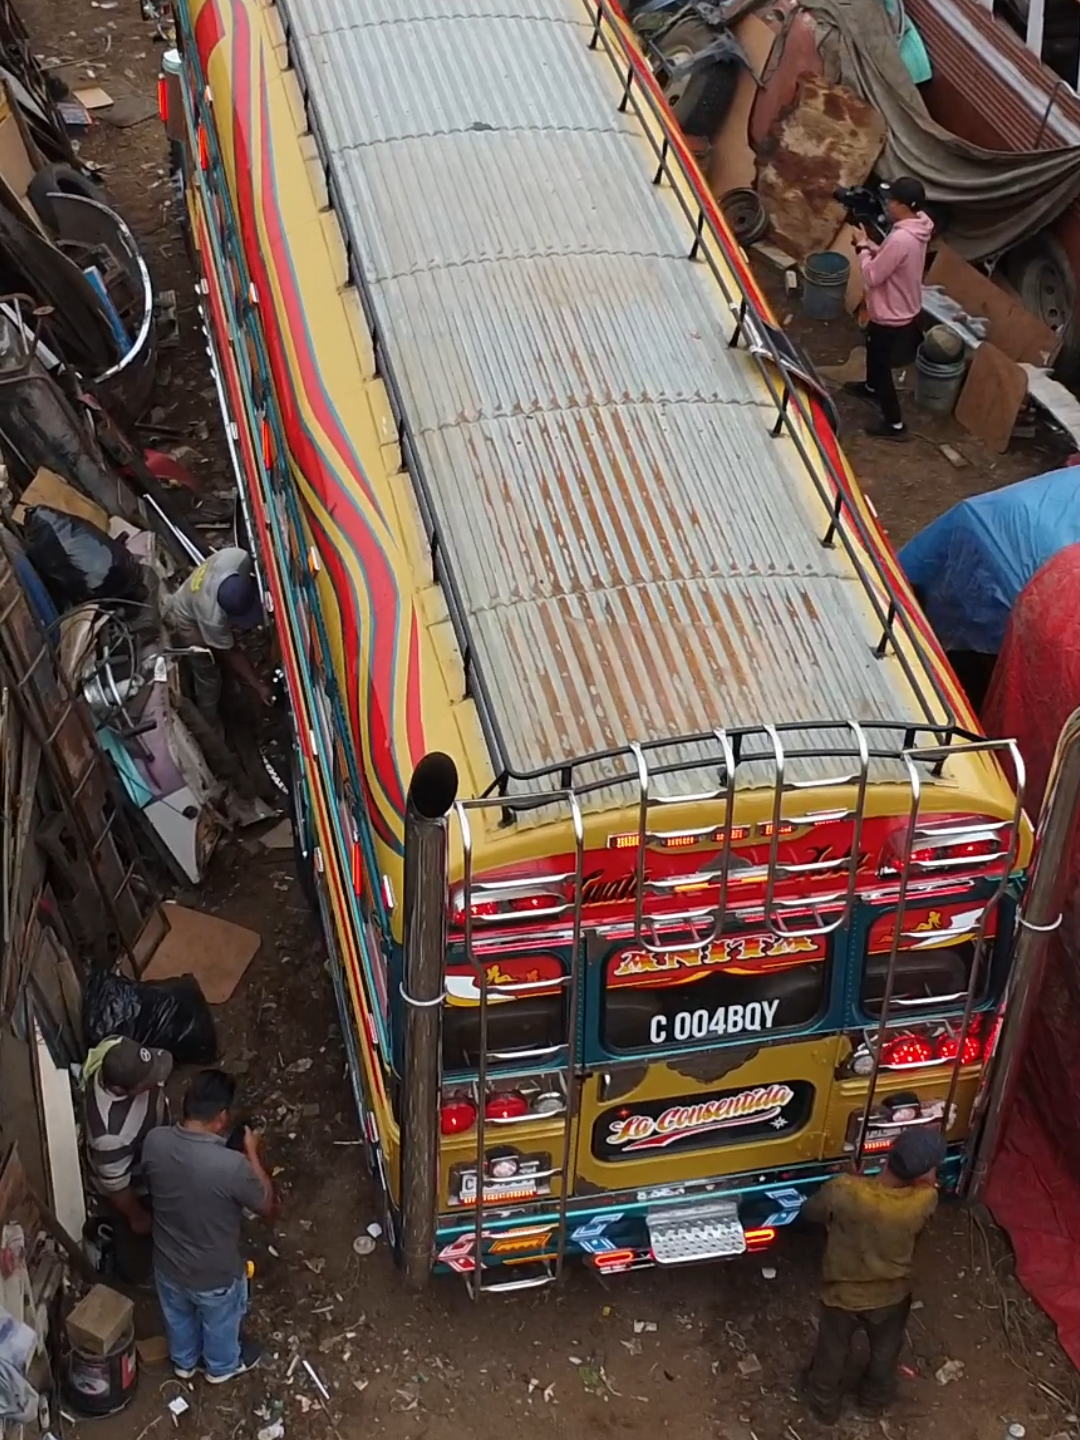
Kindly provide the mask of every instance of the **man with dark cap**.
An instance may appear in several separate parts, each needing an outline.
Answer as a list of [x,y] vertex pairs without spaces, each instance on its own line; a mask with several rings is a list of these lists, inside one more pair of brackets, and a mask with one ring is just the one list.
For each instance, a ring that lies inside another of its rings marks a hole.
[[251,555],[239,547],[223,547],[198,566],[173,595],[165,597],[162,603],[163,620],[178,645],[204,647],[210,654],[195,653],[189,657],[197,708],[212,726],[217,727],[221,688],[220,664],[225,666],[267,704],[271,693],[236,640],[236,633],[257,628],[264,618]]
[[828,1234],[823,1266],[823,1282],[817,1345],[805,1379],[805,1392],[815,1418],[832,1425],[840,1419],[844,1373],[851,1342],[860,1328],[868,1335],[870,1356],[859,1387],[858,1404],[865,1413],[879,1417],[895,1395],[897,1366],[910,1309],[915,1242],[937,1206],[936,1173],[946,1154],[945,1140],[938,1128],[917,1128],[902,1133],[892,1145],[882,1170],[877,1175],[845,1174],[828,1181],[803,1208],[803,1218],[825,1224]]
[[904,175],[890,185],[887,209],[893,226],[880,244],[871,240],[861,227],[854,228],[854,242],[864,287],[868,321],[865,332],[866,380],[844,386],[848,392],[877,404],[883,414],[881,423],[867,429],[868,434],[896,441],[908,440],[893,377],[893,368],[912,363],[921,340],[922,284],[928,244],[934,232],[934,222],[924,211],[927,196],[920,180]]
[[106,1217],[112,1231],[114,1259],[120,1279],[137,1284],[149,1278],[151,1215],[146,1203],[147,1187],[142,1165],[142,1151],[147,1134],[156,1127],[168,1124],[169,1116],[164,1087],[172,1071],[172,1057],[167,1051],[142,1046],[129,1038],[111,1036],[89,1051],[83,1066],[84,1122],[87,1163],[91,1185],[106,1206]]

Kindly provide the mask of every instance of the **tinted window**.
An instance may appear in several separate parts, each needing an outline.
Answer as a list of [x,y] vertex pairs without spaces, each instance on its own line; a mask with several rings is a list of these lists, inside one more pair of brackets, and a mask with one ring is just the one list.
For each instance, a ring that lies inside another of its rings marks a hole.
[[[488,958],[483,962],[488,982],[487,1047],[490,1064],[499,1064],[499,1055],[509,1057],[519,1051],[553,1049],[567,1042],[567,987],[560,982],[566,971],[563,963],[553,955]],[[453,958],[446,969],[447,999],[443,1014],[443,1065],[446,1070],[476,1069],[480,1052],[480,984],[474,968]],[[496,988],[508,985],[530,986],[508,998]],[[550,988],[532,988],[547,980],[553,982]],[[543,1066],[545,1056],[536,1055],[537,1068]]]
[[[903,1009],[950,1004],[962,1005],[975,957],[975,937],[969,926],[977,926],[980,912],[972,906],[910,910],[904,920],[901,948],[897,952],[892,1003]],[[884,994],[896,916],[886,915],[875,921],[869,931],[862,987],[862,1004],[867,1013],[879,1014]],[[986,989],[994,940],[986,939],[980,969],[980,992]]]
[[828,979],[828,956],[821,940],[799,940],[770,936],[727,936],[705,953],[697,949],[670,955],[653,955],[634,947],[617,952],[606,961],[601,1026],[601,1042],[611,1051],[642,1051],[705,1046],[786,1031],[812,1023],[825,1007]]

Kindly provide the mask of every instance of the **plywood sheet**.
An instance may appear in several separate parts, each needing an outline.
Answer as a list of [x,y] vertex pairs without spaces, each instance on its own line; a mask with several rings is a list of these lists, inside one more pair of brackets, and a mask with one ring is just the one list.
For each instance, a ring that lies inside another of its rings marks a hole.
[[965,261],[946,245],[937,246],[933,262],[926,276],[926,285],[939,285],[948,296],[962,307],[967,316],[985,316],[990,322],[987,338],[1006,356],[1013,361],[1047,367],[1059,348],[1059,339],[1051,329],[990,279]]
[[222,1004],[229,1000],[259,948],[262,940],[258,933],[219,918],[170,902],[163,908],[171,927],[142,974],[144,980],[160,980],[191,974],[198,980],[208,1004]]
[[855,94],[818,76],[803,76],[794,103],[782,113],[759,148],[758,191],[771,218],[773,234],[798,258],[827,249],[845,221],[844,208],[832,197],[836,187],[862,184],[871,172],[884,144],[885,126],[880,114]]
[[769,60],[776,38],[774,30],[757,16],[750,14],[736,22],[734,33],[749,61],[750,69],[741,71],[730,108],[722,126],[712,142],[707,177],[713,194],[719,199],[731,189],[755,186],[757,159],[749,139],[750,114],[758,94],[758,82]]
[[956,420],[995,452],[1004,453],[1008,446],[1017,417],[1027,396],[1027,376],[1023,368],[990,342],[983,342],[975,353],[954,412]]

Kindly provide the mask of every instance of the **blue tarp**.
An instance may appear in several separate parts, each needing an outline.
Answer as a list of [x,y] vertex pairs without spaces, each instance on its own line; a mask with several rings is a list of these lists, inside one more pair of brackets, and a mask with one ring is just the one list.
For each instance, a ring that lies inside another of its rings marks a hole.
[[1076,465],[962,501],[921,532],[900,551],[899,559],[944,649],[996,654],[1000,649],[1014,601],[1040,568],[1062,548],[1080,541],[1080,467]]

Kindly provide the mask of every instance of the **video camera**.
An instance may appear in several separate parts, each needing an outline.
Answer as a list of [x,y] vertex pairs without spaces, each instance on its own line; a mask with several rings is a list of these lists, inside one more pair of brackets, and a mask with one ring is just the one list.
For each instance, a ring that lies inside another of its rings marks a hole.
[[887,205],[890,192],[889,186],[884,183],[878,186],[840,187],[833,191],[833,198],[845,207],[846,219],[849,224],[862,227],[872,240],[881,241],[891,228],[892,222],[888,214]]

